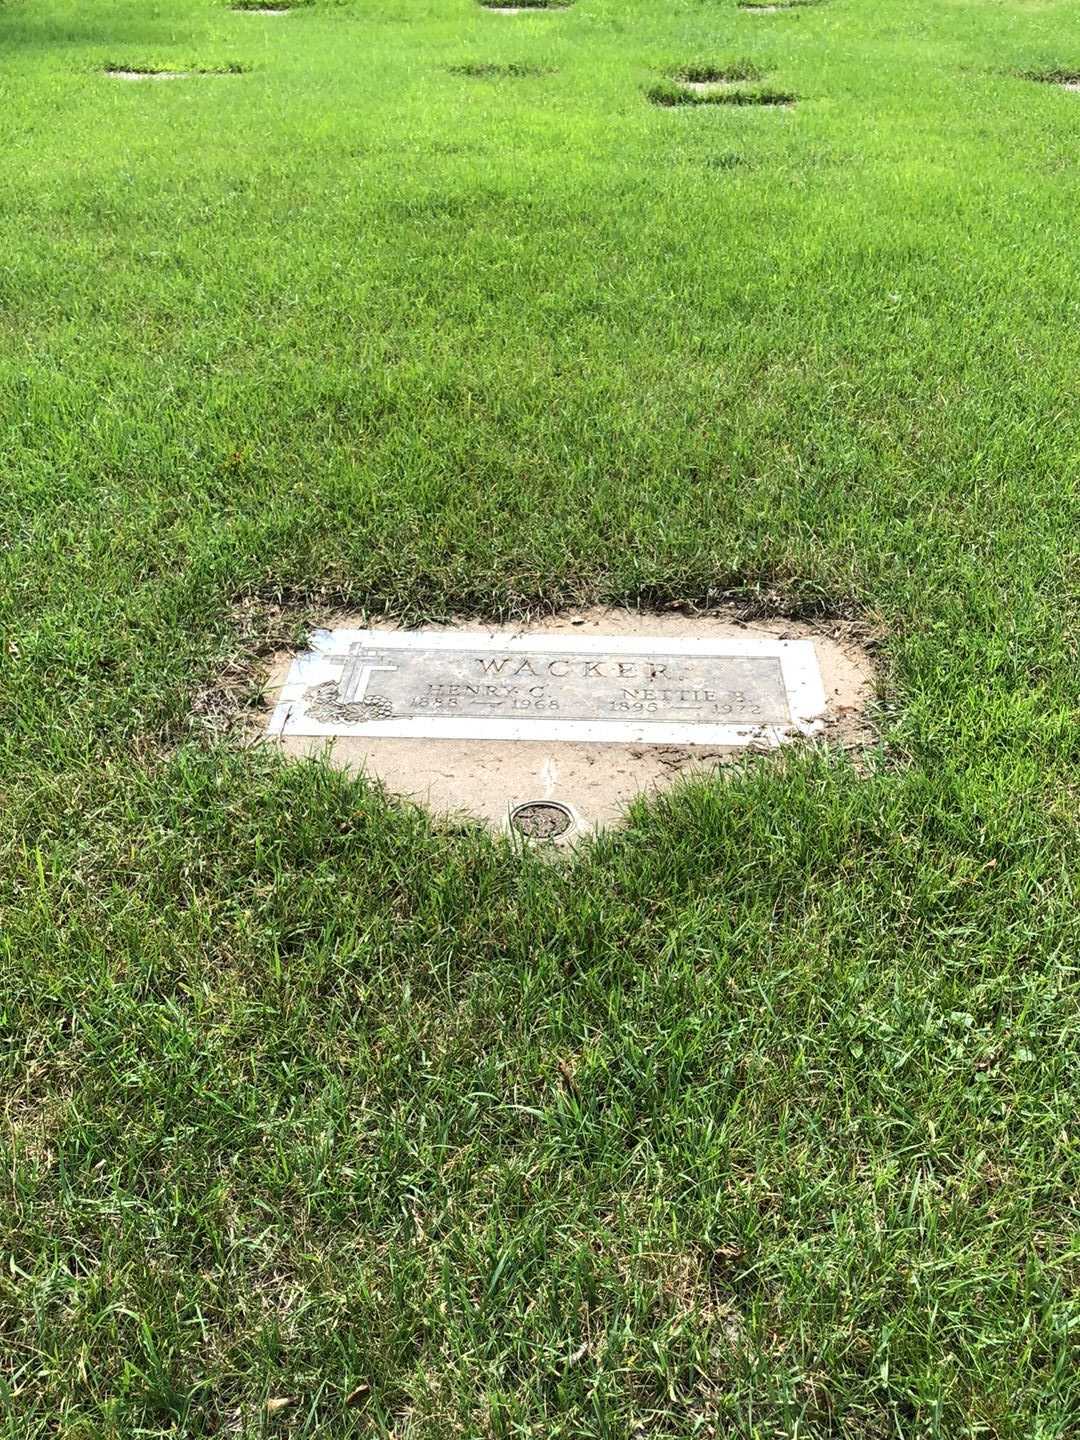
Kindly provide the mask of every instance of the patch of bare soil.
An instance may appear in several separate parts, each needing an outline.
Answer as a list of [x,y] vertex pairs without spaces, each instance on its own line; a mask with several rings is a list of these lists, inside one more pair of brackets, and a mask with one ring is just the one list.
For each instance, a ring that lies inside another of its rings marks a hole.
[[[616,823],[635,796],[659,792],[681,776],[703,774],[775,750],[766,743],[736,746],[386,737],[343,733],[329,736],[266,736],[269,719],[296,655],[304,650],[312,628],[398,628],[382,619],[313,608],[308,612],[250,602],[238,612],[240,635],[216,680],[199,695],[195,708],[196,728],[246,744],[272,744],[293,758],[317,755],[350,772],[374,775],[392,792],[410,798],[437,813],[471,817],[499,829],[510,829],[511,816],[519,806],[566,807],[575,823],[564,839],[571,843],[595,829]],[[813,742],[848,752],[855,764],[876,739],[871,714],[876,689],[872,658],[876,635],[868,623],[857,620],[776,618],[763,613],[773,604],[767,598],[752,612],[745,606],[714,607],[704,614],[592,609],[517,625],[466,624],[425,628],[513,636],[573,635],[798,640],[812,640],[827,699]],[[550,819],[555,812],[541,808],[535,816]],[[790,744],[809,743],[794,736]]]

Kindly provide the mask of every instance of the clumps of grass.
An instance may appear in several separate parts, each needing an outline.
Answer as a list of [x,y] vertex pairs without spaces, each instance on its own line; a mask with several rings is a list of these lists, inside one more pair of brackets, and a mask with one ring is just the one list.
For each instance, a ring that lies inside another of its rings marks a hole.
[[807,7],[821,3],[823,0],[739,0],[738,8],[748,11],[755,11],[761,13],[770,13]]
[[696,86],[688,82],[663,81],[653,86],[646,92],[648,100],[653,104],[664,107],[707,105],[756,106],[788,107],[798,100],[795,94],[770,87],[743,88],[739,87],[730,88],[722,82],[695,82]]
[[684,65],[671,72],[670,78],[684,84],[714,84],[718,85],[742,82],[760,82],[766,74],[750,60],[741,60],[721,65],[707,62],[695,62]]
[[751,166],[752,162],[745,157],[735,152],[727,152],[713,156],[707,157],[704,162],[707,168],[723,170],[727,170]]
[[553,73],[548,69],[536,65],[514,62],[502,64],[485,62],[471,62],[459,64],[454,64],[447,67],[449,73],[460,76],[485,79],[514,78],[522,78]]
[[309,7],[314,4],[316,0],[230,0],[229,7],[233,12],[266,13],[282,14],[294,9]]
[[478,0],[482,8],[500,10],[523,9],[564,9],[573,4],[575,0]]
[[1054,85],[1071,90],[1080,90],[1080,71],[1057,69],[1024,72],[1022,77],[1039,83]]
[[709,60],[695,60],[688,65],[681,65],[667,76],[675,83],[693,91],[707,92],[729,85],[754,84],[765,79],[765,72],[751,60],[731,60],[723,65],[717,65]]
[[781,105],[794,103],[796,96],[761,85],[767,73],[751,60],[743,59],[723,63],[700,61],[687,63],[670,72],[661,83],[654,86],[647,94],[652,103],[664,106],[696,104]]

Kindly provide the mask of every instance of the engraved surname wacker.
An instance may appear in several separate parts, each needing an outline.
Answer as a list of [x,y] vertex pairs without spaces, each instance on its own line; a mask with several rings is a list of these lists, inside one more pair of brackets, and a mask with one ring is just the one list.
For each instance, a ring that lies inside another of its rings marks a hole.
[[470,632],[422,632],[322,631],[313,636],[312,649],[295,661],[270,728],[280,733],[397,735],[522,739],[649,740],[661,743],[776,743],[793,728],[808,733],[825,708],[814,648],[810,641],[664,639],[659,637],[534,635],[509,638]]

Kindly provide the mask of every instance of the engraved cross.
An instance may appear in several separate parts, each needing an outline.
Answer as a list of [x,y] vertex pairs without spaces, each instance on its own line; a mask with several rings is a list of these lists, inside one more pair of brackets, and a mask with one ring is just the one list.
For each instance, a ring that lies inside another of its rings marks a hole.
[[374,663],[379,659],[378,655],[360,653],[351,654],[345,663],[339,690],[340,699],[347,703],[356,703],[364,700],[373,673],[380,671],[396,671],[399,667],[392,665]]

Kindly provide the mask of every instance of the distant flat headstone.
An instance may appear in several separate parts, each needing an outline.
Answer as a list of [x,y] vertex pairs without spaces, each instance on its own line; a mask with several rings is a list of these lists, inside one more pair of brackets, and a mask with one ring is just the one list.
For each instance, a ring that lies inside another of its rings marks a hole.
[[477,631],[417,632],[344,629],[314,632],[309,651],[295,658],[271,720],[269,733],[284,736],[345,736],[457,740],[638,743],[668,745],[777,746],[787,734],[812,732],[825,710],[825,696],[813,643],[808,640],[705,638],[586,634],[485,634]]
[[104,71],[111,78],[124,81],[139,82],[162,81],[183,78],[190,78],[190,72],[155,70],[130,70],[118,68],[114,68]]

